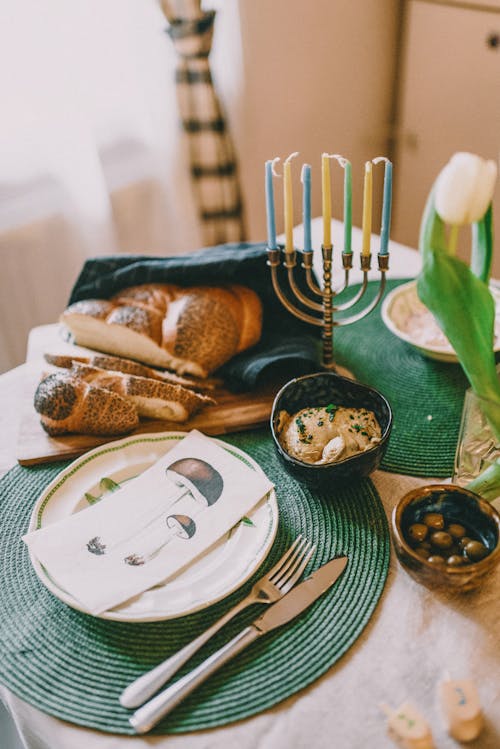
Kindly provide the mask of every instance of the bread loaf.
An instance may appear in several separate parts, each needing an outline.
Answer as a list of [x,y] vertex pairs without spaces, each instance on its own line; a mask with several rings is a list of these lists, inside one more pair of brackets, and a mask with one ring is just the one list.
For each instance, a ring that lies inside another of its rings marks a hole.
[[98,368],[137,376],[150,378],[179,385],[199,392],[212,391],[221,383],[214,379],[203,379],[182,377],[171,372],[160,371],[134,361],[120,357],[96,354],[88,356],[75,356],[47,354],[43,355],[47,363],[60,368],[71,369],[75,363],[87,364]]
[[184,422],[199,409],[204,406],[215,403],[213,399],[195,392],[176,384],[161,382],[154,379],[105,370],[80,363],[75,363],[70,372],[76,379],[84,381],[90,385],[117,393],[134,404],[139,415],[147,418],[162,419],[178,422]]
[[77,344],[144,363],[173,370],[180,375],[187,374],[205,378],[235,355],[258,342],[262,326],[262,308],[258,296],[250,289],[234,284],[223,287],[202,286],[183,288],[170,284],[146,284],[124,289],[109,300],[83,300],[72,305],[61,315],[61,320],[72,332]]
[[34,399],[35,410],[40,414],[42,427],[52,436],[75,432],[84,434],[107,435],[119,435],[128,433],[138,425],[139,421],[137,410],[134,404],[117,394],[101,388],[94,387],[68,373],[55,373],[44,377],[37,387]]

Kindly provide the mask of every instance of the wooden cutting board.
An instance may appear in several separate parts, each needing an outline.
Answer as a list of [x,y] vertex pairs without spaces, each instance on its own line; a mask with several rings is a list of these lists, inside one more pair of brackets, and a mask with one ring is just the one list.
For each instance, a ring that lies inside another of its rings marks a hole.
[[[125,436],[143,433],[166,431],[188,431],[195,428],[206,434],[214,436],[255,428],[268,425],[274,398],[281,384],[273,383],[251,392],[235,394],[223,389],[215,393],[217,404],[206,408],[187,422],[180,424],[175,422],[155,420],[145,420],[134,430]],[[60,437],[49,437],[40,424],[38,415],[28,397],[25,412],[20,425],[16,455],[19,464],[26,466],[75,458],[95,447],[120,438],[121,437],[99,437],[88,435],[68,435]]]

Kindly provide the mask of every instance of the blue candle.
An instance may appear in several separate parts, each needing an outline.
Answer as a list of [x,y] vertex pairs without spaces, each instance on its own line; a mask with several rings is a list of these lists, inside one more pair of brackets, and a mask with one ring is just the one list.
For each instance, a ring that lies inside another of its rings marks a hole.
[[391,218],[392,192],[392,163],[387,159],[385,159],[384,183],[383,190],[383,196],[382,217],[381,230],[380,253],[382,255],[388,255],[388,248],[390,228]]
[[277,249],[275,217],[273,180],[273,161],[269,160],[265,162],[265,185],[266,205],[267,227],[267,245],[269,249]]
[[312,252],[311,231],[311,166],[308,164],[304,164],[302,168],[301,180],[303,184],[303,215],[304,237],[304,244],[303,248],[304,252]]

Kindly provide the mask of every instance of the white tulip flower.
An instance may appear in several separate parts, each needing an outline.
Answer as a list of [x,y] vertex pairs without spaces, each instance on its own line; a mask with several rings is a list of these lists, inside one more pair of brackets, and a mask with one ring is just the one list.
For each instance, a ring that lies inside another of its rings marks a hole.
[[449,224],[457,226],[477,222],[483,217],[491,203],[497,177],[497,164],[491,160],[486,160],[474,154],[465,152],[456,152],[437,177],[435,185],[435,208],[442,220]]

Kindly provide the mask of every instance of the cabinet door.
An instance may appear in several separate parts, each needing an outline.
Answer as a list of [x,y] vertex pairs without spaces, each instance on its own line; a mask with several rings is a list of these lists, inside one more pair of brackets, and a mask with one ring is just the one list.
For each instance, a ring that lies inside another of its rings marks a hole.
[[[392,238],[417,247],[420,221],[427,196],[437,174],[455,151],[469,151],[498,161],[500,149],[500,13],[426,3],[414,0],[407,3],[407,10],[404,57],[399,98],[399,123],[395,157],[395,194]],[[497,186],[494,201],[494,215],[497,254],[494,275],[500,278],[500,191]],[[469,244],[469,233],[462,230],[460,252],[464,257]]]

